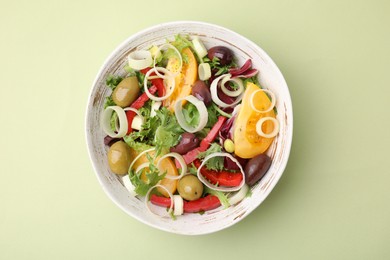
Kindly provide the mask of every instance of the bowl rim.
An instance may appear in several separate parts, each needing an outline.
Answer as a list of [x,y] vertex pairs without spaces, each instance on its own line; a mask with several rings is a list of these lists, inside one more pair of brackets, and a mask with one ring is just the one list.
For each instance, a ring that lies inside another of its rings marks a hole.
[[[286,167],[289,160],[293,138],[293,110],[291,96],[288,86],[284,77],[279,68],[270,56],[258,45],[246,37],[225,27],[215,24],[201,21],[183,20],[160,23],[147,27],[131,35],[121,42],[106,58],[98,71],[90,88],[85,113],[85,133],[84,131],[87,148],[89,158],[92,163],[92,167],[100,185],[103,189],[105,193],[110,199],[115,204],[128,215],[149,226],[167,232],[182,235],[203,235],[217,232],[227,228],[239,222],[261,205],[264,200],[268,197],[284,173]],[[97,167],[97,163],[92,153],[92,139],[89,133],[89,123],[90,116],[89,109],[93,101],[92,93],[97,85],[99,77],[110,62],[113,57],[130,42],[148,32],[163,27],[179,25],[184,25],[182,24],[205,26],[225,31],[240,38],[260,51],[266,58],[272,68],[283,85],[286,86],[285,93],[285,101],[289,109],[285,111],[291,123],[287,132],[288,139],[283,150],[286,155],[286,159],[282,161],[277,174],[265,192],[262,200],[256,202],[255,206],[251,207],[236,221],[232,221],[218,229],[206,230],[196,233],[187,233],[176,230],[172,230],[164,226],[160,226],[150,222],[128,211],[111,193],[102,180],[103,177],[99,174]]]

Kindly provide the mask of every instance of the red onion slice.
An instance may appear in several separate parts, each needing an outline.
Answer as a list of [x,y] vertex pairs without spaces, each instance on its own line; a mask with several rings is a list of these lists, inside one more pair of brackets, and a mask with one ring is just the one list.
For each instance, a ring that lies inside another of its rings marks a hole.
[[252,63],[251,59],[248,59],[243,65],[241,68],[237,68],[229,69],[229,73],[233,76],[232,77],[240,75],[247,71],[247,70],[251,68],[252,64]]

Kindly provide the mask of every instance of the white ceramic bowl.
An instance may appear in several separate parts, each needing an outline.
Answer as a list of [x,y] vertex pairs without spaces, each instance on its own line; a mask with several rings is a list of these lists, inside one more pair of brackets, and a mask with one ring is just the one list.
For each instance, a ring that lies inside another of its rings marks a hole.
[[[106,194],[126,213],[144,223],[159,229],[179,234],[193,235],[204,234],[218,231],[228,227],[243,219],[261,204],[274,187],[282,175],[288,160],[292,139],[293,120],[291,99],[287,85],[279,69],[265,51],[251,41],[232,31],[222,27],[202,22],[182,21],[162,24],[146,29],[130,37],[117,47],[107,59],[98,73],[91,90],[89,97],[86,115],[86,137],[89,154],[98,179]],[[220,208],[201,214],[187,214],[178,217],[175,221],[168,218],[159,218],[149,213],[141,199],[131,196],[121,182],[121,178],[110,172],[106,156],[107,149],[103,141],[105,135],[100,127],[99,120],[103,107],[105,97],[109,95],[110,91],[105,85],[105,79],[110,74],[125,75],[123,68],[127,60],[127,55],[134,50],[148,48],[152,43],[163,44],[167,39],[172,39],[177,34],[198,35],[207,48],[217,45],[225,45],[234,51],[234,55],[238,58],[238,64],[242,65],[248,58],[252,59],[253,67],[260,70],[260,82],[262,86],[271,90],[275,93],[277,101],[277,117],[280,123],[280,132],[267,153],[273,160],[271,167],[267,173],[259,183],[252,187],[252,196],[245,199],[237,205],[224,210]]]

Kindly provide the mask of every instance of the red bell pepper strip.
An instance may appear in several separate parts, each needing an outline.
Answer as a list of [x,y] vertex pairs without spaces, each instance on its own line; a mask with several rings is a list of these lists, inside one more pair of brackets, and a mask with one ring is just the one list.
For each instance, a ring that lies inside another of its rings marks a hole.
[[[151,79],[152,85],[156,86],[157,88],[157,93],[159,97],[163,97],[165,94],[165,87],[162,78],[154,78],[156,79]],[[152,68],[149,67],[139,71],[142,73],[145,74]],[[151,77],[153,75],[156,75],[156,73],[151,73]]]
[[[221,205],[220,201],[217,196],[212,195],[208,195],[206,196],[193,201],[185,201],[184,199],[183,211],[186,213],[193,213],[215,209]],[[169,208],[171,204],[171,199],[153,194],[150,197],[150,199],[151,203],[160,206],[164,207]]]
[[158,206],[165,207],[169,208],[171,204],[171,199],[166,197],[155,195],[157,194],[152,194],[150,197],[150,201],[154,204]]
[[[240,185],[243,179],[243,178],[242,174],[238,172],[234,172],[224,171],[223,170],[219,171],[210,170],[205,167],[202,167],[200,171],[200,172],[211,184],[229,187],[236,187]],[[194,163],[195,167],[199,168],[201,164],[200,160],[195,160]]]
[[206,151],[210,145],[215,139],[217,136],[219,132],[219,131],[226,120],[227,118],[223,116],[219,116],[217,121],[205,138],[201,141],[200,146],[201,151]]
[[187,213],[193,213],[198,212],[211,210],[216,208],[220,206],[221,204],[219,198],[213,195],[208,195],[206,196],[193,201],[184,201],[184,212]]
[[[183,155],[183,158],[186,164],[189,164],[193,162],[197,157],[197,156],[201,151],[200,147],[199,147],[190,151]],[[177,168],[179,168],[181,167],[177,160],[176,159],[176,164]]]
[[[190,164],[191,163],[195,160],[200,152],[203,152],[207,150],[212,142],[214,141],[218,134],[222,126],[227,119],[227,118],[223,116],[219,116],[217,121],[208,134],[201,142],[199,147],[194,149],[183,155],[183,158],[186,164]],[[176,165],[178,168],[181,167],[177,160],[176,161]]]
[[[138,97],[130,106],[131,108],[138,109],[142,108],[149,99],[149,98],[146,93],[144,93]],[[131,125],[136,113],[132,111],[126,111],[126,115],[128,123],[128,128],[127,135],[131,133],[133,129],[132,129]],[[157,87],[155,86],[153,86],[149,88],[149,92],[152,94],[153,94],[157,91]]]
[[[137,109],[138,109],[142,108],[149,99],[149,98],[146,93],[144,93],[138,97],[131,105],[130,107]],[[157,87],[155,86],[153,86],[149,88],[149,92],[153,95],[157,91]]]
[[128,124],[128,130],[126,134],[128,135],[133,131],[132,126],[132,122],[136,114],[135,112],[131,111],[126,111],[126,116]]

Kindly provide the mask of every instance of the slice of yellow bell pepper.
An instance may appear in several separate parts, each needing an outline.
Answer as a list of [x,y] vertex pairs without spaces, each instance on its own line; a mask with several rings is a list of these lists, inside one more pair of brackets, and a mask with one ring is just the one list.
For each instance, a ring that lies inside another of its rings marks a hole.
[[[265,113],[259,113],[253,110],[250,103],[250,99],[253,93],[260,87],[252,83],[248,83],[243,98],[241,108],[235,121],[234,130],[234,134],[235,154],[242,158],[252,158],[257,155],[263,153],[268,149],[274,138],[265,138],[258,135],[256,131],[256,124],[262,117],[271,117],[275,118],[275,114],[273,110]],[[256,107],[268,108],[271,104],[269,97],[263,92],[258,92],[254,97],[254,103]],[[262,127],[263,133],[271,133],[274,127],[272,122],[266,121]]]
[[[180,68],[179,59],[175,57],[169,58],[166,68],[170,71],[174,73],[179,73],[175,78],[175,89],[170,97],[164,100],[164,106],[168,107],[169,111],[174,111],[174,107],[176,100],[191,95],[192,86],[197,79],[198,75],[198,64],[196,59],[193,53],[190,48],[186,48],[182,50],[182,54],[184,57],[185,63],[183,60],[183,65],[180,72],[179,71]],[[168,82],[167,86],[171,86],[171,83]]]

